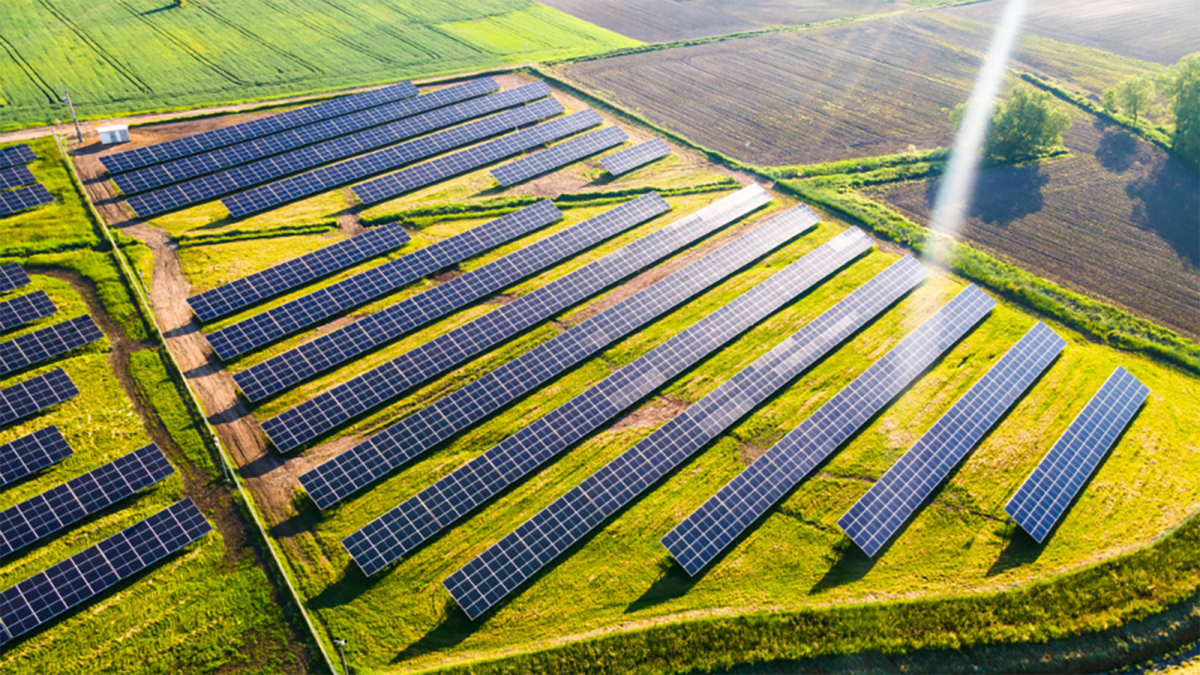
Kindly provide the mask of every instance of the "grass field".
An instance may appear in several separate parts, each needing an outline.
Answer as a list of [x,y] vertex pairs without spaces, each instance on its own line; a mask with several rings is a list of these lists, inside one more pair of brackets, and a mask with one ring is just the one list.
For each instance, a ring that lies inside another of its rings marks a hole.
[[119,0],[97,4],[80,0],[17,0],[6,4],[4,25],[0,29],[0,131],[49,122],[66,114],[57,101],[66,87],[81,117],[92,119],[138,112],[238,102],[396,81],[407,77],[428,76],[521,63],[528,58],[535,61],[601,52],[638,43],[529,0],[464,0],[451,4],[396,0],[366,4],[340,0],[264,0],[250,4],[233,0],[191,0],[178,8],[169,0]]
[[[74,184],[52,137],[48,136],[27,142],[39,159],[28,166],[55,198],[55,203],[3,218],[4,237],[0,249],[5,255],[26,256],[38,253],[57,252],[80,248],[92,248],[100,243],[101,235],[84,210],[81,196]],[[0,147],[9,147],[17,143],[7,143]]]

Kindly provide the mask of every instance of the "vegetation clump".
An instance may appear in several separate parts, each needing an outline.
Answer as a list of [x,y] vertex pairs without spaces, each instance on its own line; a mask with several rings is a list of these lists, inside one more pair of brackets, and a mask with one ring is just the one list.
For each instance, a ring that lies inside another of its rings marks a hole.
[[1170,149],[1192,166],[1200,166],[1200,52],[1184,57],[1174,66],[1153,80],[1147,76],[1134,77],[1104,91],[1101,100],[1104,109],[1111,114],[1122,113],[1133,118],[1133,127],[1138,128],[1139,115],[1153,111],[1157,119],[1164,120],[1168,128],[1173,122]]
[[[1051,94],[1044,92],[1036,92],[1024,87],[1014,87],[1007,102],[998,102],[993,110],[983,150],[985,157],[996,162],[1014,162],[1031,159],[1048,154],[1051,150],[1063,146],[1062,135],[1072,124],[1071,116],[1054,103]],[[958,127],[965,117],[966,104],[959,104],[951,113],[951,119]]]

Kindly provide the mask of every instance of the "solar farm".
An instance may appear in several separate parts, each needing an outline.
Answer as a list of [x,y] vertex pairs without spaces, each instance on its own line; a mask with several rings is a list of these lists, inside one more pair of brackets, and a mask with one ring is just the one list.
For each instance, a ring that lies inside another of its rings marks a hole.
[[[918,235],[894,236],[852,201],[899,183],[872,173],[925,161],[925,155],[812,175],[732,158],[689,138],[567,75],[603,72],[603,57],[561,67],[523,66],[444,76],[437,66],[352,91],[130,126],[130,144],[60,136],[0,144],[0,311],[0,670],[7,672],[732,672],[759,667],[804,672],[1023,672],[1030,661],[1056,672],[1100,672],[1193,646],[1200,537],[1200,366],[1116,335],[1107,338],[971,268],[929,256]],[[675,29],[700,41],[663,50],[709,49],[710,27],[734,20],[707,4]],[[548,3],[606,28],[625,22],[615,0],[594,6]],[[839,180],[841,203],[808,198],[804,180]],[[822,148],[790,149],[785,139],[762,156],[825,156]],[[820,2],[837,36],[857,28]],[[739,141],[736,118],[710,133]],[[817,25],[768,38],[798,41]]]

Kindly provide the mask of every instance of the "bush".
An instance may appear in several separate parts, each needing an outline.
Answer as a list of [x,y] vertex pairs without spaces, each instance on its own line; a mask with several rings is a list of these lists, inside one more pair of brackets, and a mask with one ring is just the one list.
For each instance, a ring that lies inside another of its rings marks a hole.
[[[1070,116],[1053,103],[1051,94],[1044,92],[1037,92],[1019,86],[1013,88],[1007,102],[998,102],[993,109],[983,150],[985,157],[996,162],[1016,162],[1036,157],[1062,146],[1062,133],[1073,124]],[[960,126],[965,116],[966,105],[962,103],[951,112],[951,121]]]

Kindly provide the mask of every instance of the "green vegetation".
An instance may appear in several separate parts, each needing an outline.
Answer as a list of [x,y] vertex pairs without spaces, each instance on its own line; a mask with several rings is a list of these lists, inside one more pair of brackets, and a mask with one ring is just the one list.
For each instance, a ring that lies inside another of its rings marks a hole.
[[[42,253],[57,253],[83,248],[96,248],[102,240],[98,228],[83,205],[83,198],[72,179],[53,137],[47,136],[26,142],[39,159],[28,166],[39,181],[55,198],[55,203],[3,218],[4,241],[0,243],[0,253],[9,256],[29,256]],[[9,147],[19,143],[6,143],[0,147]]]
[[192,412],[185,403],[186,393],[180,390],[182,385],[169,376],[164,360],[165,356],[161,347],[137,351],[130,355],[129,371],[137,386],[141,402],[153,411],[167,433],[188,459],[186,469],[199,473],[191,478],[198,480],[212,480],[218,478],[220,474],[203,434],[203,423],[194,419]]
[[1166,150],[1171,150],[1170,137],[1166,130],[1142,119],[1135,123],[1131,117],[1118,112],[1108,110],[1103,103],[1099,104],[1085,97],[1071,91],[1057,84],[1028,73],[1021,73],[1020,77],[1027,82],[1053,94],[1057,97],[1073,104],[1086,111],[1119,124],[1146,140]]
[[1139,114],[1143,113],[1148,109],[1154,93],[1154,83],[1147,77],[1136,77],[1125,81],[1116,87],[1104,90],[1102,98],[1102,104],[1107,111],[1114,112],[1121,110],[1133,117],[1133,125],[1137,125]]
[[[994,162],[1013,163],[1041,156],[1063,145],[1062,135],[1072,124],[1071,117],[1054,104],[1050,93],[1033,91],[1021,86],[1012,88],[1007,101],[997,101],[992,111],[983,148],[983,155]],[[953,109],[950,116],[955,125],[960,127],[966,114],[966,104],[960,104]]]
[[1191,165],[1200,167],[1200,54],[1192,54],[1184,58],[1172,69],[1158,80],[1160,94],[1170,101],[1171,111],[1175,120],[1175,126],[1172,146],[1176,153]]

